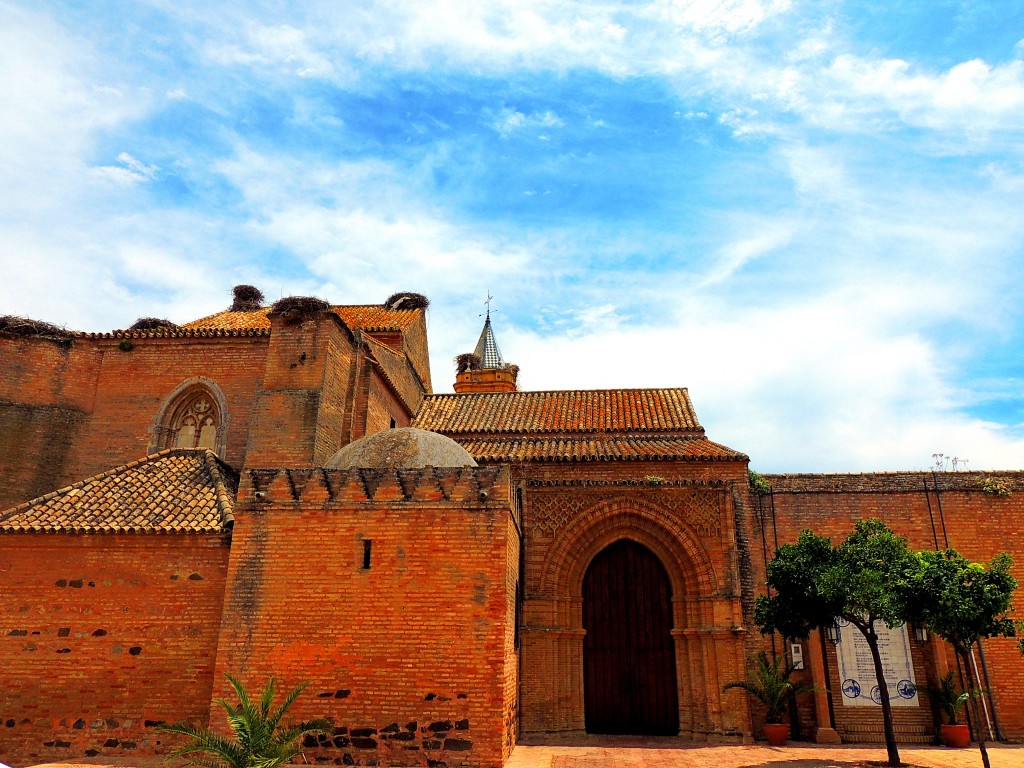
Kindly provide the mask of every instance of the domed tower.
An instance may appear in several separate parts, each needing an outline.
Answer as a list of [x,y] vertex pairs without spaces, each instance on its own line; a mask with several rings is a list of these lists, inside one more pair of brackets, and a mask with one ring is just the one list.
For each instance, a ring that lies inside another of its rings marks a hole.
[[517,390],[518,366],[504,361],[494,335],[490,319],[489,298],[485,322],[474,352],[461,354],[456,357],[457,374],[454,386],[456,393],[481,393],[512,392]]

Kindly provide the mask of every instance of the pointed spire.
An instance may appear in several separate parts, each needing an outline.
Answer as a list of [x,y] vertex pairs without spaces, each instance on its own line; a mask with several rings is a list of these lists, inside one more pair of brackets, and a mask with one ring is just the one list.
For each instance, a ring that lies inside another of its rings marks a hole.
[[485,323],[474,351],[475,356],[480,360],[481,367],[485,369],[496,369],[505,367],[505,363],[493,333],[490,317],[490,312],[488,307]]

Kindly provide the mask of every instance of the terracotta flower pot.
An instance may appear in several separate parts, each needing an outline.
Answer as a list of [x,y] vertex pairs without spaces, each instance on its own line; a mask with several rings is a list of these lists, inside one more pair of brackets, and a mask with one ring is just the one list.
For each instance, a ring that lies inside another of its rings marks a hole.
[[770,746],[784,746],[787,740],[789,728],[787,724],[769,723],[764,724],[764,734]]
[[940,739],[945,746],[955,748],[962,748],[967,746],[970,741],[970,733],[967,725],[950,725],[944,724],[940,726]]

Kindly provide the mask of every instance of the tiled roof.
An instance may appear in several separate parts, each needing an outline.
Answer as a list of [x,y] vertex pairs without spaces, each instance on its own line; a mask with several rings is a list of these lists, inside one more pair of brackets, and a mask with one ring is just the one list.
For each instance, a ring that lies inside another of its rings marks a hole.
[[382,374],[404,403],[410,413],[415,414],[419,408],[424,394],[424,388],[407,357],[397,353],[385,345],[378,342],[368,335],[363,335],[368,347]]
[[899,492],[924,493],[926,484],[929,492],[940,491],[982,491],[986,480],[996,480],[1004,482],[1008,490],[1013,492],[1024,491],[1024,472],[1017,470],[1003,471],[956,471],[952,472],[908,471],[868,473],[777,474],[764,474],[775,493],[888,493]]
[[237,475],[209,450],[183,449],[168,449],[63,488],[0,513],[0,532],[220,532],[233,526],[233,496],[237,488]]
[[456,439],[478,462],[505,462],[538,461],[573,462],[640,460],[736,460],[747,461],[745,455],[704,438],[696,437],[599,437],[574,439],[517,437],[493,439]]
[[631,389],[452,394],[433,395],[426,398],[413,426],[452,436],[462,435],[551,434],[574,435],[582,433],[685,433],[696,435],[703,433],[685,388]]
[[[348,306],[340,305],[330,307],[350,329],[372,331],[403,331],[418,320],[421,315],[421,310],[390,310],[380,305],[356,305]],[[216,329],[225,330],[270,329],[269,307],[261,309],[252,311],[235,311],[227,310],[182,325],[181,329]]]

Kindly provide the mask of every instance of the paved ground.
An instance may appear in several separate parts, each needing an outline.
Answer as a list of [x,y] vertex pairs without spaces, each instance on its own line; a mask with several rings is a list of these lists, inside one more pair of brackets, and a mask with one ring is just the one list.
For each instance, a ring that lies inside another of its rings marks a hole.
[[[796,744],[781,748],[772,748],[762,744],[738,746],[689,746],[672,739],[621,737],[584,737],[570,744],[550,745],[519,744],[505,768],[881,768],[886,758],[884,746],[819,747],[814,745]],[[900,752],[904,764],[918,768],[981,768],[980,752],[973,746],[967,749],[957,750],[935,747],[901,747]],[[128,768],[166,768],[167,763],[159,758],[112,761],[96,758],[71,764],[45,764],[34,768]],[[995,745],[989,748],[992,768],[1024,768],[1024,746]]]
[[[821,747],[814,745],[794,744],[778,749],[763,744],[736,746],[690,746],[671,739],[637,739],[633,737],[585,737],[578,742],[558,746],[519,744],[506,768],[744,768],[877,768],[887,760],[884,746]],[[982,768],[981,755],[973,744],[969,749],[957,750],[940,747],[900,747],[900,756],[905,764],[922,768]],[[992,768],[1024,768],[1024,746],[997,745],[989,747]]]

